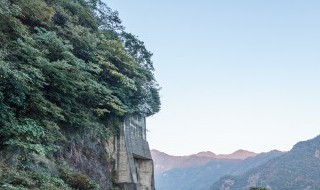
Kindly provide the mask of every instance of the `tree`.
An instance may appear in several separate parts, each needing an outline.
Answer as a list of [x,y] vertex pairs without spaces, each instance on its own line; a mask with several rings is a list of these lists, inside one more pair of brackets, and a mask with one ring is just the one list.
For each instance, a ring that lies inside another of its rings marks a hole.
[[[69,134],[81,131],[90,131],[97,139],[101,138],[104,140],[117,131],[117,122],[131,114],[136,114],[147,116],[154,114],[160,110],[159,88],[153,74],[154,70],[151,59],[152,54],[136,36],[126,33],[117,12],[112,10],[100,0],[35,0],[31,1],[19,0],[0,0],[0,40],[1,44],[0,51],[0,151],[15,150],[16,154],[20,154],[20,161],[31,160],[33,154],[52,158],[54,152],[58,150],[68,138]],[[16,184],[17,186],[21,185],[28,189],[27,184]],[[16,170],[25,172],[23,167]],[[0,176],[0,188],[2,184],[2,176]]]

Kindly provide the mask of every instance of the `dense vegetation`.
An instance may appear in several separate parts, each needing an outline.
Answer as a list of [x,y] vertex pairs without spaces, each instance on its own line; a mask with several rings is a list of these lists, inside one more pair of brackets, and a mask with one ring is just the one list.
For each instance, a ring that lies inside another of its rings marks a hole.
[[[36,155],[52,159],[53,153],[61,149],[60,145],[68,141],[68,134],[80,131],[89,131],[97,138],[106,138],[114,133],[117,129],[117,122],[131,114],[137,114],[148,116],[158,112],[160,108],[159,89],[153,74],[152,55],[145,47],[143,42],[130,33],[125,32],[117,13],[98,0],[0,0],[0,7],[0,123],[0,150],[3,155],[7,152],[18,154],[14,168],[10,168],[1,158],[0,167],[0,187],[9,189],[39,187],[43,184],[61,184],[57,189],[66,189],[73,186],[63,177],[52,178],[27,167],[27,163],[32,162],[32,158]],[[66,167],[62,167],[63,171],[67,171]],[[46,186],[42,189],[51,189]],[[54,189],[55,185],[50,188]]]

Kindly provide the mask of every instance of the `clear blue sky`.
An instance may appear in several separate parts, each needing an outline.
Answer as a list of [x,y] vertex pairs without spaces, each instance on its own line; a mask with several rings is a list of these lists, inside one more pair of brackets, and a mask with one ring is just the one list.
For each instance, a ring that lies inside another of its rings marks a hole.
[[125,27],[130,32],[138,36],[154,54],[153,58],[156,78],[161,86],[162,109],[160,113],[147,119],[149,132],[148,139],[151,147],[175,155],[184,155],[208,150],[218,153],[229,153],[238,149],[246,149],[258,152],[268,151],[273,149],[288,150],[297,142],[308,139],[320,134],[320,0],[204,0],[200,1],[162,0],[104,0],[110,7],[118,11]]

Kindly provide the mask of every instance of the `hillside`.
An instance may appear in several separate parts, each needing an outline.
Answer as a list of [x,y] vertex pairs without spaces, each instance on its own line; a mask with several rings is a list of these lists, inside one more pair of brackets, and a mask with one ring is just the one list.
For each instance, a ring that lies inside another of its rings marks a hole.
[[315,190],[320,189],[320,136],[307,141],[297,143],[290,151],[281,156],[263,164],[256,168],[251,170],[240,176],[235,177],[229,176],[224,177],[213,185],[211,189],[214,190],[226,189],[235,190],[244,190],[252,186],[264,186],[274,190],[299,190],[306,189]]
[[160,108],[159,88],[153,74],[154,69],[151,59],[152,53],[145,48],[144,43],[135,36],[126,32],[117,13],[99,0],[0,0],[0,7],[0,123],[0,189],[17,189],[21,190],[32,189],[65,189],[109,189],[113,187],[115,178],[114,165],[114,159],[108,151],[108,140],[119,133],[119,129],[125,117],[135,114],[143,116],[149,116],[158,112]]
[[[271,159],[281,155],[283,153],[278,151],[273,151],[266,153],[258,154],[247,151],[241,150],[228,155],[219,155],[209,152],[203,152],[188,156],[171,156],[153,149],[152,154],[155,164],[155,172],[156,186],[158,190],[204,190],[209,189],[211,185],[221,177],[225,175],[239,175]],[[247,159],[243,159],[245,154]],[[241,159],[232,159],[234,158],[243,158]],[[236,157],[237,154],[240,157]]]

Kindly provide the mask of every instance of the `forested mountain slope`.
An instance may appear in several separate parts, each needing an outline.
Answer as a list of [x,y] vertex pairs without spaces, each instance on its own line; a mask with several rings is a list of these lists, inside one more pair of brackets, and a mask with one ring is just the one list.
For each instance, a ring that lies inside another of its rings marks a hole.
[[125,32],[117,13],[99,0],[0,0],[0,7],[0,157],[0,189],[108,189],[112,187],[112,161],[105,152],[103,145],[106,139],[116,134],[118,127],[125,116],[132,114],[138,114],[148,116],[158,112],[160,108],[159,88],[153,74],[152,55],[145,47],[143,42],[139,40],[132,34]]
[[315,190],[320,189],[320,136],[307,141],[297,143],[290,151],[281,156],[263,164],[257,168],[253,169],[242,175],[237,177],[231,176],[226,176],[213,185],[211,189],[214,190],[226,189],[235,190],[245,190],[253,186],[260,186],[267,187],[273,190],[300,190],[305,189]]

